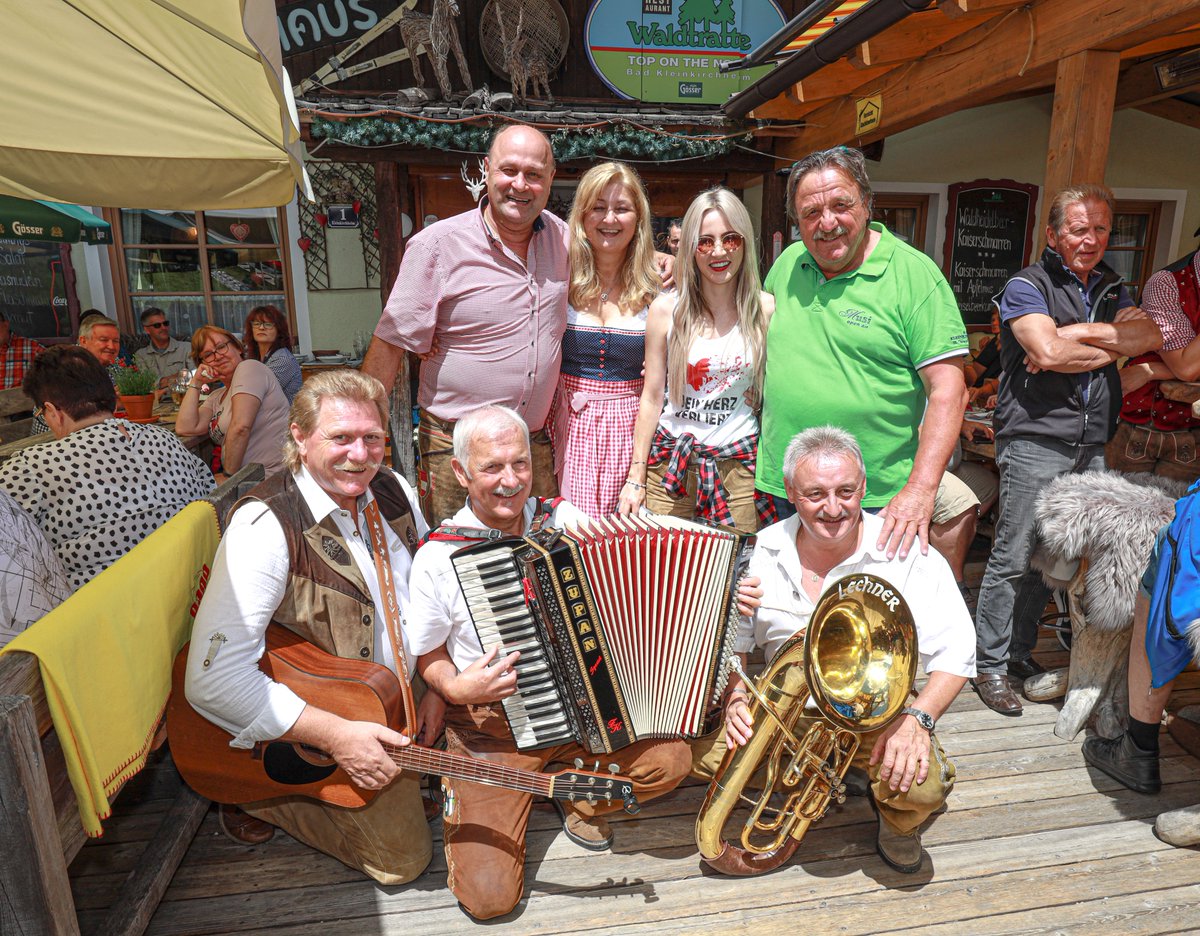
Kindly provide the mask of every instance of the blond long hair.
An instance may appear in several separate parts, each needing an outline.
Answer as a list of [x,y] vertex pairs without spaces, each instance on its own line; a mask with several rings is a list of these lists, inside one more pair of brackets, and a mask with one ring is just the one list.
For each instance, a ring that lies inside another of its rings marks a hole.
[[643,184],[634,170],[620,162],[605,162],[588,170],[580,179],[568,220],[571,236],[569,253],[571,276],[568,301],[576,309],[584,308],[600,296],[602,288],[595,265],[593,249],[584,232],[582,220],[586,212],[592,209],[605,189],[614,181],[623,185],[631,195],[638,217],[634,236],[627,249],[625,261],[621,269],[619,303],[629,309],[641,310],[658,294],[660,282],[655,269],[653,233],[650,223],[650,206]]
[[680,243],[675,271],[678,292],[667,353],[668,395],[673,407],[682,407],[686,379],[688,352],[704,326],[712,317],[705,302],[701,286],[702,279],[696,262],[696,249],[704,216],[710,210],[721,211],[732,229],[744,238],[742,262],[737,274],[735,288],[738,322],[746,349],[755,369],[750,402],[755,409],[759,409],[765,369],[765,349],[767,322],[762,305],[757,251],[751,219],[743,203],[725,187],[715,187],[695,197],[682,219]]

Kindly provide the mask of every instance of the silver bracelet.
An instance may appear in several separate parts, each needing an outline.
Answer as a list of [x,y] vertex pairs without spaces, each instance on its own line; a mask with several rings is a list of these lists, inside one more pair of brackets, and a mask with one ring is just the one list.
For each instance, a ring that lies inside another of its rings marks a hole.
[[631,486],[638,490],[645,490],[645,485],[641,483],[634,481],[631,479],[627,479],[623,484]]

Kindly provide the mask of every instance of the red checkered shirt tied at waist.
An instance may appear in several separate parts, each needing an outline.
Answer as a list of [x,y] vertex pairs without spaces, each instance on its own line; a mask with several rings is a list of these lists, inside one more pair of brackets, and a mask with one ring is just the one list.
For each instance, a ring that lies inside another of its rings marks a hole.
[[[717,447],[700,444],[692,433],[684,433],[675,438],[660,425],[656,431],[648,458],[648,465],[652,466],[664,461],[668,461],[663,480],[663,487],[669,495],[677,499],[686,496],[686,479],[688,470],[694,459],[698,479],[696,505],[696,515],[709,522],[732,525],[733,521],[726,490],[719,473],[718,464],[720,460],[732,458],[740,462],[753,474],[755,470],[758,437],[756,433]],[[755,504],[760,527],[775,522],[777,518],[771,500],[756,489]]]

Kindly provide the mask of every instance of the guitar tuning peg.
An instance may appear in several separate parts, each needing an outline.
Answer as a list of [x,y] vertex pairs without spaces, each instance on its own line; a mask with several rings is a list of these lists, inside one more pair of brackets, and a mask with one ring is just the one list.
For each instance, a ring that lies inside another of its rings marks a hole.
[[594,795],[589,791],[586,798],[589,804],[594,803],[595,799]]
[[600,763],[598,759],[594,764],[593,771],[594,772],[599,772],[600,770]]
[[583,769],[584,765],[584,761],[580,758],[575,758],[574,765],[576,769]]
[[608,766],[608,769],[611,774],[619,774],[621,769],[619,765],[611,762]]

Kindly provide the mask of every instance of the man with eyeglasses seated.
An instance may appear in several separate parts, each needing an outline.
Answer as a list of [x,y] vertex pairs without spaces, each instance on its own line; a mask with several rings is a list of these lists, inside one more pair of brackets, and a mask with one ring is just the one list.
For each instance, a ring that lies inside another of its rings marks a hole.
[[134,353],[134,364],[140,370],[153,372],[158,376],[160,388],[166,387],[179,372],[189,370],[190,343],[172,337],[169,323],[163,310],[156,307],[149,307],[141,313],[140,320],[144,330],[150,339],[150,343]]
[[969,343],[956,300],[944,276],[930,258],[871,221],[873,196],[861,152],[840,147],[811,154],[793,166],[787,188],[789,215],[798,226],[803,243],[786,248],[770,270],[763,288],[775,296],[776,308],[768,336],[761,433],[756,470],[757,487],[773,496],[780,518],[792,514],[783,483],[783,457],[789,441],[801,430],[828,423],[854,430],[864,456],[867,481],[863,507],[883,517],[877,547],[904,559],[917,537],[925,554],[938,485],[955,445],[967,401],[963,365]]

